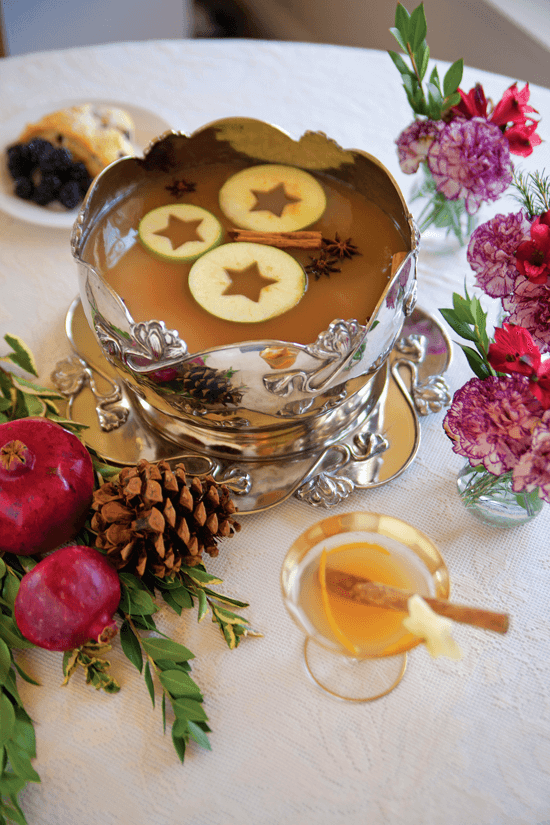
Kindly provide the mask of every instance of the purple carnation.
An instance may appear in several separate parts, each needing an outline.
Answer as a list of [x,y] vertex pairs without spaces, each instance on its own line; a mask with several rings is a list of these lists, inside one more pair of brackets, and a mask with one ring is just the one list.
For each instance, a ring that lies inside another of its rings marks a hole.
[[515,492],[524,491],[530,492],[540,487],[540,496],[550,503],[550,409],[544,413],[541,421],[534,429],[530,450],[522,456],[513,471],[513,488]]
[[472,215],[478,210],[482,202],[496,200],[512,181],[512,167],[509,145],[498,126],[480,117],[475,117],[469,120],[458,118],[445,125],[437,141],[431,144],[427,157],[428,166],[434,178],[437,190],[449,200],[464,199],[467,212]]
[[502,298],[502,306],[509,315],[506,321],[528,329],[542,353],[550,352],[550,284],[536,284],[520,274],[515,283],[513,292]]
[[416,120],[400,133],[396,141],[400,168],[406,174],[416,173],[421,162],[425,160],[430,147],[442,129],[444,124],[440,121],[424,120]]
[[480,225],[472,234],[467,252],[467,258],[471,268],[476,274],[475,283],[491,297],[500,298],[512,292],[519,273],[516,266],[515,253],[520,243],[530,240],[530,224],[523,211],[506,215],[499,214],[487,222]]
[[444,419],[443,426],[446,433],[453,442],[453,451],[469,459],[471,466],[482,464],[491,473],[499,475],[512,469],[517,463],[520,457],[530,449],[533,429],[540,420],[544,410],[530,389],[528,380],[525,376],[511,375],[505,377],[473,378],[455,393],[451,406]]

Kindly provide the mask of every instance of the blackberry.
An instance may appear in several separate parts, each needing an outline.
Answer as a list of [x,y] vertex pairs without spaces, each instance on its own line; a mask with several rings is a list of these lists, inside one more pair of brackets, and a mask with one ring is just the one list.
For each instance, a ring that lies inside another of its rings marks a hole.
[[50,175],[44,175],[36,187],[32,200],[39,205],[47,205],[58,198],[61,181],[58,176]]
[[31,158],[31,154],[27,144],[15,144],[7,148],[7,163],[9,172],[14,179],[18,179],[24,177],[29,177],[33,170],[34,164]]
[[50,173],[63,174],[69,172],[72,165],[72,157],[70,152],[64,148],[52,148],[51,151],[45,153],[41,158],[39,162],[39,167],[43,173]]
[[60,187],[58,197],[59,200],[64,207],[68,209],[73,209],[79,204],[82,199],[79,182],[72,180],[66,182]]
[[27,200],[31,199],[34,193],[34,185],[32,181],[29,177],[21,177],[16,179],[15,184],[14,191],[17,196],[23,199]]
[[90,176],[84,163],[75,161],[71,165],[68,171],[71,179],[79,182],[82,180],[89,180]]
[[92,181],[92,178],[89,174],[84,164],[80,162],[74,162],[69,169],[69,179],[77,182],[79,187],[80,193],[82,198],[85,196]]
[[52,144],[41,138],[34,138],[27,144],[31,159],[35,165],[41,164],[46,156],[53,150]]

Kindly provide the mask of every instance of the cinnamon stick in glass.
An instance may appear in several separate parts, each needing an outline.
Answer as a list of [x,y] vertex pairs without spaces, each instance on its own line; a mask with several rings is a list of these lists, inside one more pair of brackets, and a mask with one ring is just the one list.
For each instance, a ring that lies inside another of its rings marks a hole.
[[[397,611],[408,612],[408,600],[414,593],[334,570],[326,569],[326,584],[328,589],[338,595],[349,598],[361,603]],[[501,633],[506,633],[509,627],[509,618],[508,614],[453,603],[443,599],[422,595],[422,597],[435,613],[444,616],[454,621]]]

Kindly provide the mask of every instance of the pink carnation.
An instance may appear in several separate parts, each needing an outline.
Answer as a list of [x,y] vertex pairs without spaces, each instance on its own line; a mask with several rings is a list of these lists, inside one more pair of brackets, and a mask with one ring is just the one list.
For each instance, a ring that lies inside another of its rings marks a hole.
[[430,147],[442,129],[444,124],[440,121],[424,120],[416,120],[402,131],[396,141],[400,168],[406,174],[416,173],[421,162],[425,160]]
[[472,233],[467,252],[467,258],[471,268],[476,274],[475,283],[491,297],[502,297],[512,292],[519,273],[516,265],[515,252],[521,243],[529,240],[531,225],[522,211],[506,215],[499,214],[487,222],[482,224]]
[[550,284],[538,284],[519,274],[512,293],[502,298],[502,306],[508,314],[507,321],[528,329],[542,353],[550,353]]
[[482,464],[491,473],[499,475],[514,468],[521,456],[530,449],[533,429],[541,419],[543,411],[540,403],[531,392],[528,378],[518,375],[502,377],[490,377],[484,380],[474,377],[455,393],[451,406],[444,419],[443,426],[446,433],[453,442],[453,451],[469,459],[471,466]]
[[431,144],[427,157],[428,166],[433,176],[437,189],[449,200],[464,199],[466,209],[469,214],[474,214],[479,208],[482,202],[496,200],[513,180],[509,146],[499,127],[478,116],[468,120],[457,118],[446,124],[440,134],[439,139]]
[[530,492],[538,488],[540,497],[550,502],[550,409],[544,413],[541,421],[534,429],[530,450],[522,455],[513,472],[513,488],[515,492],[524,491]]

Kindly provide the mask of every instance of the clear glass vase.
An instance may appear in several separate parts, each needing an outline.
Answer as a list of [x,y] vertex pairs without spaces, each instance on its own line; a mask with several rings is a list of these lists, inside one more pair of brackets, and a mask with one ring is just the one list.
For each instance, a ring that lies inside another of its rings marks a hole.
[[451,201],[446,199],[444,195],[437,191],[434,180],[425,163],[422,163],[420,173],[423,177],[414,187],[409,199],[410,203],[419,202],[414,211],[416,221],[421,234],[422,244],[432,251],[442,254],[452,253],[469,242],[470,237],[478,222],[478,215],[468,215],[463,199]]
[[481,464],[473,468],[468,462],[458,474],[457,485],[460,499],[466,508],[476,517],[483,522],[505,528],[517,526],[530,521],[540,513],[543,507],[544,501],[539,497],[538,488],[531,492],[514,492],[512,488],[512,476],[511,472],[498,476],[491,474]]

